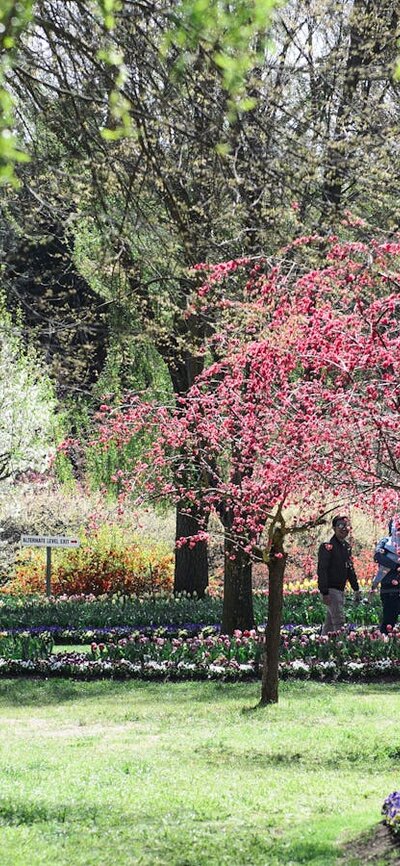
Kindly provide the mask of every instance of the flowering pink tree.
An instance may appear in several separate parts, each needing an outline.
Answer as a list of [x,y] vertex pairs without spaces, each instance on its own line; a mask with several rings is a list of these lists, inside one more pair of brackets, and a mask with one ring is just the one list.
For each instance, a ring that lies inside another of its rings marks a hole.
[[313,320],[310,326],[304,351],[308,353],[311,375],[318,381],[321,391],[327,384],[334,383],[329,399],[329,423],[334,429],[336,447],[332,452],[332,470],[340,484],[346,483],[357,490],[359,502],[373,509],[381,516],[386,517],[399,509],[400,474],[400,240],[382,243],[373,243],[364,251],[369,257],[368,265],[353,260],[351,245],[336,246],[332,251],[348,270],[347,280],[350,287],[347,297],[342,297],[340,306],[325,304],[320,306],[318,326]]
[[[133,399],[120,413],[103,413],[99,435],[106,446],[111,438],[123,442],[146,424],[159,430],[152,451],[124,482],[131,494],[140,481],[140,495],[170,496],[186,508],[202,506],[205,524],[211,509],[217,513],[225,529],[225,562],[223,631],[252,626],[251,561],[261,554],[269,569],[269,609],[262,700],[267,703],[277,700],[278,661],[284,573],[286,561],[285,536],[320,522],[342,495],[362,499],[365,503],[390,505],[397,494],[396,477],[400,449],[397,441],[398,361],[400,347],[396,282],[400,284],[395,268],[399,244],[340,243],[337,238],[309,238],[296,240],[279,262],[241,260],[207,268],[207,277],[196,298],[197,312],[206,315],[210,306],[219,311],[219,330],[211,337],[210,350],[221,356],[200,375],[188,394],[170,408],[150,406]],[[182,539],[182,544],[194,544],[206,538],[205,528],[190,539]],[[308,263],[317,253],[318,268]],[[303,268],[298,263],[297,248],[301,249]]]
[[[232,495],[240,520],[233,524],[238,536],[245,521],[246,551],[266,525],[267,543],[264,553],[270,571],[270,595],[266,664],[264,669],[263,700],[275,700],[277,679],[277,646],[282,599],[282,580],[286,557],[283,544],[284,534],[299,530],[299,524],[313,525],[320,520],[327,505],[327,496],[345,496],[382,516],[398,511],[400,483],[400,300],[400,240],[345,243],[331,237],[324,252],[325,261],[290,280],[287,267],[265,269],[260,262],[244,285],[252,310],[246,318],[248,331],[255,329],[256,311],[265,309],[259,299],[274,296],[266,327],[254,344],[248,344],[234,356],[236,368],[242,370],[242,379],[227,375],[217,390],[219,404],[224,405],[223,388],[227,389],[226,404],[232,407],[240,443],[239,469],[242,473],[246,455],[250,455],[245,473],[251,514],[243,506],[243,498]],[[227,281],[216,267],[206,285],[207,292]],[[233,395],[241,394],[243,426],[238,421],[240,407],[235,405]],[[245,300],[232,303],[243,317]],[[225,309],[231,308],[225,295],[221,298]],[[283,520],[288,511],[298,519]],[[312,246],[321,239],[305,239]]]

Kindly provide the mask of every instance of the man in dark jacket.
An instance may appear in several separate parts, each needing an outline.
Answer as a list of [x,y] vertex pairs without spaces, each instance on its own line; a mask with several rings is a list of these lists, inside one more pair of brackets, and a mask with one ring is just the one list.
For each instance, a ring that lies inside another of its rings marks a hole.
[[343,516],[338,516],[333,519],[332,523],[334,534],[329,542],[320,545],[318,553],[318,588],[322,595],[323,601],[327,607],[326,618],[322,630],[322,634],[326,635],[330,632],[336,632],[344,626],[344,594],[345,586],[348,579],[356,595],[356,600],[360,600],[360,591],[352,560],[351,549],[346,539],[350,528],[348,519]]

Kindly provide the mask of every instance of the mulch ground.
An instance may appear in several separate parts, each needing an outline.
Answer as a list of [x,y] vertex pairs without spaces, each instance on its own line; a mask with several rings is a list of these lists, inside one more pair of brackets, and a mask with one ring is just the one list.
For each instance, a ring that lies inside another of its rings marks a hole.
[[396,840],[393,835],[385,825],[381,823],[367,836],[363,836],[347,844],[343,850],[343,856],[340,862],[342,866],[361,866],[361,864],[369,864],[372,866],[400,866],[400,841]]

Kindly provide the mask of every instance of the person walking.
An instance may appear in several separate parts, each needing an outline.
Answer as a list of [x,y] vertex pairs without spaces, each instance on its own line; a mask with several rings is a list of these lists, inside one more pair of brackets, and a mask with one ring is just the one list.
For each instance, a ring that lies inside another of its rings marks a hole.
[[374,555],[374,561],[380,566],[372,582],[368,600],[379,585],[382,605],[382,620],[380,628],[381,632],[385,634],[396,625],[400,614],[400,523],[398,518],[393,518],[389,524],[389,535],[381,539],[377,544]]
[[325,621],[321,633],[326,636],[329,632],[335,632],[343,628],[345,619],[344,612],[344,589],[348,580],[355,594],[355,600],[359,601],[361,596],[359,586],[352,559],[350,546],[347,539],[350,529],[349,519],[344,516],[337,516],[331,521],[334,533],[329,542],[321,543],[318,552],[318,586],[323,601],[327,608]]

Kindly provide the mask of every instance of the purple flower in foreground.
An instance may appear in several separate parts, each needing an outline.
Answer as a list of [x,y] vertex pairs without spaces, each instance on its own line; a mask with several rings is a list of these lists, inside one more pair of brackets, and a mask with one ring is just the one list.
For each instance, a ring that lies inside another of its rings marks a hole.
[[385,817],[385,822],[396,835],[400,835],[400,791],[395,791],[386,798],[382,807],[382,813]]

